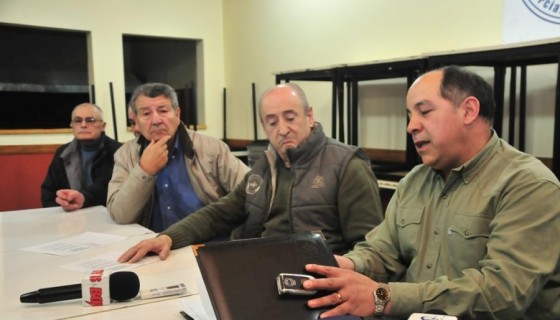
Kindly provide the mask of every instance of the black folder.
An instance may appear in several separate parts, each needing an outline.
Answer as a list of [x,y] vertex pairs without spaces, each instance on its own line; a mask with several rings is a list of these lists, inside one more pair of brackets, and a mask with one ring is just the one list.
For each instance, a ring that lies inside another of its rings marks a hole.
[[317,319],[324,309],[310,309],[306,304],[309,299],[324,295],[329,293],[320,291],[311,296],[279,295],[276,280],[277,276],[281,273],[307,274],[318,277],[305,271],[305,264],[313,263],[331,266],[338,266],[332,253],[328,248],[321,234],[313,233],[295,235],[231,241],[225,242],[213,242],[200,246],[195,246],[195,255],[215,313],[218,320],[300,320]]

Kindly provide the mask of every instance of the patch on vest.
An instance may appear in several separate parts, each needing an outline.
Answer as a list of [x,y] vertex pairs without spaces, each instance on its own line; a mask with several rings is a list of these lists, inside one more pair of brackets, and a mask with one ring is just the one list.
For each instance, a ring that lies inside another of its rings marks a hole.
[[246,187],[246,193],[249,194],[253,194],[257,193],[261,186],[263,182],[263,180],[261,176],[256,174],[252,174],[248,179]]
[[314,189],[320,188],[324,188],[325,186],[325,184],[324,177],[319,175],[315,177],[312,182],[311,188],[316,188]]

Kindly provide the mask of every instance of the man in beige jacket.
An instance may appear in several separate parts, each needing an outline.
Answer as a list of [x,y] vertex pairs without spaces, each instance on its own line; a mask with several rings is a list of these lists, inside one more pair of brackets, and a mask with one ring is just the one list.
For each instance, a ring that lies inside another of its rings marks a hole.
[[135,128],[141,133],[139,137],[126,143],[115,154],[115,164],[112,178],[109,184],[107,206],[110,215],[116,222],[121,224],[138,223],[158,233],[189,214],[229,193],[243,178],[249,168],[231,153],[227,145],[219,139],[203,135],[189,129],[180,121],[180,111],[176,93],[169,85],[158,83],[147,83],[137,88],[132,95],[129,105],[134,111],[136,122]]

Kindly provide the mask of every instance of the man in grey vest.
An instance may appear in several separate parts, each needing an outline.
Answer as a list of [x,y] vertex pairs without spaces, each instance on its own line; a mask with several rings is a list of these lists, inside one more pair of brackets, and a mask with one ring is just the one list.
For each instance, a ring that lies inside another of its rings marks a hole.
[[383,220],[379,191],[376,179],[370,167],[369,159],[361,149],[341,143],[325,136],[321,125],[315,122],[312,107],[308,104],[306,96],[299,86],[290,83],[273,87],[264,92],[259,103],[261,122],[271,145],[254,165],[243,181],[234,190],[217,202],[203,208],[165,230],[156,238],[145,240],[130,249],[119,258],[120,262],[135,262],[149,252],[155,252],[164,260],[172,249],[203,242],[218,236],[231,234],[233,239],[265,237],[315,231],[322,231],[332,252],[343,253],[349,250],[355,243],[364,239],[364,235]]

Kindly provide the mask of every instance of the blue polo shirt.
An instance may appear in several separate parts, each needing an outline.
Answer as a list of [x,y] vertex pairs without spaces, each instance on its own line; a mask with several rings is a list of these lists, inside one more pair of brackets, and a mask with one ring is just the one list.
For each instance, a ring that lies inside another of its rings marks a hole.
[[204,206],[196,194],[185,166],[185,160],[183,151],[179,143],[178,135],[175,139],[174,149],[169,153],[167,166],[157,174],[155,186],[156,192],[154,211],[151,228],[154,232],[160,232],[176,222]]

